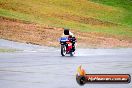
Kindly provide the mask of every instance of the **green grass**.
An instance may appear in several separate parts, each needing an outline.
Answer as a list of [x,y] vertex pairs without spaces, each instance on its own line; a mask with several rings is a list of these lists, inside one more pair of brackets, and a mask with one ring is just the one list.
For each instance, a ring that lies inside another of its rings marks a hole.
[[15,52],[17,50],[13,49],[9,49],[5,48],[0,48],[0,53],[3,52]]
[[[0,16],[10,18],[21,20],[28,22],[41,24],[45,24],[50,26],[59,27],[76,29],[87,32],[95,32],[106,33],[116,35],[120,35],[132,36],[132,11],[131,6],[132,8],[131,2],[128,0],[125,2],[122,1],[126,1],[124,0],[90,0],[92,1],[84,0],[0,0]],[[83,18],[93,18],[93,19],[105,22],[109,22],[115,24],[120,24],[117,26],[111,26],[93,25],[85,23],[85,20],[80,20]],[[122,3],[120,3],[121,1],[123,2]]]
[[123,8],[130,11],[132,10],[132,1],[130,0],[91,0],[89,1],[94,1],[95,2],[104,4],[112,6],[117,7]]
[[128,25],[132,27],[132,1],[130,0],[89,0],[97,3],[105,4],[106,5],[113,6],[113,7],[122,9],[124,11],[122,20],[121,21],[122,24],[124,24]]

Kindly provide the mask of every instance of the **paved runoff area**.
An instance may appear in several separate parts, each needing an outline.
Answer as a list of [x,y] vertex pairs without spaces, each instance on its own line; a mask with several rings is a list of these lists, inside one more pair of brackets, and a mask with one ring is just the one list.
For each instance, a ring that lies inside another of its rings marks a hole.
[[[1,52],[0,55],[0,88],[82,88],[82,87],[83,86],[78,85],[76,81],[76,76],[78,66],[82,65],[82,66],[88,74],[128,74],[132,75],[132,48],[125,48],[105,49],[83,49],[77,48],[75,55],[75,56],[71,57],[67,55],[66,57],[62,57],[60,53],[60,48],[47,47],[41,46],[22,43],[14,42],[6,40],[0,39],[0,47],[5,48],[10,48],[18,50],[15,52]],[[130,84],[84,84],[83,88],[132,88],[132,83],[128,83]]]

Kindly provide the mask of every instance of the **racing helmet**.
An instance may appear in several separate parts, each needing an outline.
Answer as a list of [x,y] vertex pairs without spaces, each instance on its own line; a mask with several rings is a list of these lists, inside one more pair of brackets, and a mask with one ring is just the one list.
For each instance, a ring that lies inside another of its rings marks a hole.
[[69,29],[64,29],[64,33],[65,35],[69,35]]

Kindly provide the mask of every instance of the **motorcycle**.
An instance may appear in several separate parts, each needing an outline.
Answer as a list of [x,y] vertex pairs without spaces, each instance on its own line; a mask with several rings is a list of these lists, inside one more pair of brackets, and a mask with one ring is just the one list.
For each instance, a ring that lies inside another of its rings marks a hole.
[[61,55],[64,56],[67,54],[70,54],[70,56],[73,56],[74,54],[75,49],[74,51],[73,48],[73,47],[71,39],[68,37],[62,37],[60,38],[61,50]]

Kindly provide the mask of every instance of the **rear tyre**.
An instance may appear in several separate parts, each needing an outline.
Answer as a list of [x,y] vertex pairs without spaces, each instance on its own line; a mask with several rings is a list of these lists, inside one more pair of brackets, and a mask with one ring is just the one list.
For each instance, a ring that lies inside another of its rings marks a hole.
[[61,45],[61,55],[64,56],[66,55],[66,46],[65,45]]

